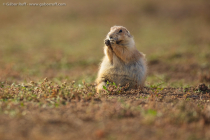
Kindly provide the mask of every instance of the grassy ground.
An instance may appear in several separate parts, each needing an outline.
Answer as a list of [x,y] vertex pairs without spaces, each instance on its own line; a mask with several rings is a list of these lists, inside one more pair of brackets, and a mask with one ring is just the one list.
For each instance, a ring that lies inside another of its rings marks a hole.
[[[130,1],[123,0],[119,1],[108,0],[104,1],[91,0],[87,1],[59,1],[67,6],[46,7],[32,6],[3,6],[4,0],[0,5],[1,11],[5,14],[0,15],[0,88],[0,139],[65,139],[69,138],[76,139],[189,139],[209,139],[210,106],[209,102],[210,86],[210,15],[210,2],[204,0],[180,1],[149,0],[141,1],[134,0]],[[125,92],[118,89],[110,89],[102,94],[95,94],[94,83],[98,70],[98,66],[103,56],[103,40],[112,25],[124,25],[134,37],[138,50],[146,54],[149,71],[144,92],[140,91]],[[198,86],[201,82],[206,84],[206,89]],[[44,1],[37,1],[38,4]],[[48,79],[43,80],[46,76]]]

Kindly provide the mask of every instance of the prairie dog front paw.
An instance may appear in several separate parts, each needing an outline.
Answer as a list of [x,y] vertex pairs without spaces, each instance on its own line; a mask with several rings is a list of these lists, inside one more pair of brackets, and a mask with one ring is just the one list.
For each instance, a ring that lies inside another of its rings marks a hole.
[[109,39],[106,39],[104,42],[107,47],[112,50],[113,50]]
[[111,46],[111,44],[109,39],[106,39],[104,42],[106,46],[112,47]]

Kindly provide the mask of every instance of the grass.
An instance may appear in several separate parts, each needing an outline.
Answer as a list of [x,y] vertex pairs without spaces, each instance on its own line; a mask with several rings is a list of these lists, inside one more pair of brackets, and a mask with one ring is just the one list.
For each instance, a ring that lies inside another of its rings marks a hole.
[[[209,121],[210,67],[209,61],[210,37],[209,31],[210,25],[209,2],[204,0],[198,1],[167,1],[159,0],[139,1],[135,0],[129,1],[113,1],[109,0],[103,1],[71,1],[63,0],[68,6],[60,7],[14,7],[1,5],[1,11],[7,14],[0,16],[1,25],[0,39],[0,139],[12,139],[16,138],[23,139],[140,139],[209,139]],[[146,54],[149,71],[146,82],[145,91],[135,90],[127,91],[111,83],[102,94],[97,94],[94,87],[94,81],[97,75],[99,64],[103,56],[103,41],[111,26],[122,25],[126,27],[134,37],[138,50]],[[204,83],[208,88],[203,88],[199,83]]]
[[[62,139],[68,138],[84,139],[84,136],[89,139],[94,139],[101,138],[110,139],[111,136],[119,139],[127,137],[136,139],[140,136],[147,138],[157,137],[164,138],[168,137],[172,139],[183,139],[191,137],[196,137],[196,139],[205,139],[209,129],[209,108],[210,90],[206,89],[204,90],[198,87],[176,88],[160,88],[160,84],[145,88],[144,93],[140,90],[123,91],[114,85],[106,89],[110,92],[105,91],[99,94],[96,94],[94,85],[83,82],[83,85],[75,85],[75,82],[58,84],[50,81],[46,78],[44,80],[37,83],[32,81],[29,83],[20,85],[14,83],[10,85],[6,83],[1,83],[0,94],[0,115],[1,121],[0,130],[5,135],[1,135],[1,139],[10,138],[9,134],[13,132],[13,137],[28,138],[35,137],[34,139],[44,138],[49,139],[62,137]],[[171,131],[167,133],[161,133],[170,129],[176,129],[176,131]],[[149,129],[153,129],[152,135],[148,133],[151,133]],[[56,127],[56,133],[54,129],[50,127]],[[85,135],[80,135],[81,132]],[[20,122],[26,122],[23,124]],[[146,134],[140,134],[144,132]]]

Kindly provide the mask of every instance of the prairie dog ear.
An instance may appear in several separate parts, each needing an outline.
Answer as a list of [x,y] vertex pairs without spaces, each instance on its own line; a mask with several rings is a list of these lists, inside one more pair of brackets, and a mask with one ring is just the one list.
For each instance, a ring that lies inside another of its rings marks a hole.
[[132,37],[130,33],[127,29],[125,29],[129,37]]
[[128,34],[130,34],[130,32],[126,29],[125,29]]
[[110,32],[113,28],[112,26],[110,29]]
[[114,27],[113,25],[110,29],[110,31],[116,28],[116,24]]

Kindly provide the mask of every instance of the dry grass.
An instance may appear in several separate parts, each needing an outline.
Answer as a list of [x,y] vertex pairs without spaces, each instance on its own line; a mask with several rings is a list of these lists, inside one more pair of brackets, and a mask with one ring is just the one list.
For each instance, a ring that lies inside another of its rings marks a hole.
[[209,87],[202,85],[198,87],[178,88],[160,88],[158,84],[145,88],[144,92],[139,90],[123,91],[119,87],[111,86],[107,90],[100,94],[96,94],[94,85],[84,83],[78,87],[74,82],[68,83],[64,83],[59,85],[45,79],[39,83],[30,82],[24,85],[18,85],[14,84],[10,85],[1,83],[0,94],[0,114],[0,135],[0,139],[12,139],[16,138],[25,139],[65,139],[69,138],[76,139],[96,139],[100,138],[105,139],[136,139],[140,138],[147,139],[209,139],[210,108],[210,91]]

